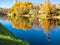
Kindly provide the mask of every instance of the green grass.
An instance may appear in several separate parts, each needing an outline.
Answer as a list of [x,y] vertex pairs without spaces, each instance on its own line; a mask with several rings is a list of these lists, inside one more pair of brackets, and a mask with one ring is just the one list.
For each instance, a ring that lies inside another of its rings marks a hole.
[[10,31],[7,31],[9,30],[0,24],[0,45],[29,45],[29,44],[21,39],[16,38]]

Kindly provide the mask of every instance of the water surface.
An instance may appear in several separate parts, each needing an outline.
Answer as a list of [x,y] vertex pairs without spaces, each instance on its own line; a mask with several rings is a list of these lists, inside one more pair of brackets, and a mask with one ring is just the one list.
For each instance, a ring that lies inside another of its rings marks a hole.
[[0,19],[0,23],[6,27],[8,30],[9,28],[9,31],[13,33],[16,37],[20,38],[28,42],[29,42],[30,45],[60,45],[60,26],[57,26],[57,30],[51,29],[50,31],[50,35],[51,41],[48,41],[46,36],[42,28],[40,26],[40,30],[35,30],[37,29],[32,28],[29,30],[25,31],[22,29],[17,29],[12,27],[12,25],[8,20]]

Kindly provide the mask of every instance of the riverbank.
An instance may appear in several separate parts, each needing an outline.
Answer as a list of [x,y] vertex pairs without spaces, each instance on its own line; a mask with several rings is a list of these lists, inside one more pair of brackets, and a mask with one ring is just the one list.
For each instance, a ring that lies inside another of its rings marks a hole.
[[29,44],[21,39],[16,38],[10,31],[7,31],[9,30],[2,25],[1,24],[0,22],[0,45],[27,45]]

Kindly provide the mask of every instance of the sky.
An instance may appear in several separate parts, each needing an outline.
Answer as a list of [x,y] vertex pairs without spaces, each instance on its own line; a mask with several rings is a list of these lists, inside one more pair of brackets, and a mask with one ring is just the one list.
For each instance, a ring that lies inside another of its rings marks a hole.
[[[3,8],[8,8],[12,6],[14,1],[15,0],[0,0],[0,7]],[[28,0],[28,1],[33,3],[34,4],[39,3],[43,3],[45,1],[43,0]],[[51,3],[56,3],[60,4],[60,0],[50,0]],[[19,1],[23,1],[25,0],[21,0]]]

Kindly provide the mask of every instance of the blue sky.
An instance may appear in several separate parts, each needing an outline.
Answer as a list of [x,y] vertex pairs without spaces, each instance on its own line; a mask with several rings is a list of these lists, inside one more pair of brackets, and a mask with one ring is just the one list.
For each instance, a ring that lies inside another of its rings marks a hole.
[[[0,7],[4,8],[8,8],[12,6],[13,5],[13,1],[15,0],[0,0]],[[43,3],[45,1],[43,0],[27,0],[30,2],[35,3],[33,4],[38,3]],[[60,5],[60,0],[50,0],[51,3],[59,3]],[[19,1],[23,1],[25,0],[21,0]]]

